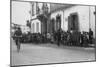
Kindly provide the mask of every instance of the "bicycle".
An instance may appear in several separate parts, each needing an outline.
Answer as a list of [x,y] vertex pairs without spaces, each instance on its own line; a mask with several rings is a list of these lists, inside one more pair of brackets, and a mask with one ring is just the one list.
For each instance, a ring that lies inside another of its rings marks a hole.
[[17,52],[20,52],[20,45],[21,47],[20,42],[21,36],[15,36],[16,40],[15,40],[17,48]]

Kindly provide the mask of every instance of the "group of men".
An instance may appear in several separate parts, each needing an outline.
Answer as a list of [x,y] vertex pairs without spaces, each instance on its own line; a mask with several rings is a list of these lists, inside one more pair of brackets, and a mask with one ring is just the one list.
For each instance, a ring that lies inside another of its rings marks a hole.
[[[88,34],[85,33],[85,34],[83,33],[82,35],[81,32],[78,32],[78,31],[72,30],[72,29],[66,33],[67,34],[67,37],[66,37],[62,35],[62,30],[60,29],[57,30],[57,32],[54,34],[54,40],[57,41],[57,45],[60,46],[60,44],[62,42],[62,40],[64,40],[63,38],[66,38],[66,40],[65,41],[67,42],[67,45],[84,46],[85,45],[85,46],[88,46],[88,44],[93,44],[93,31],[91,29],[89,29],[89,32],[87,32]],[[67,34],[68,33],[68,34]],[[63,37],[62,37],[63,36]],[[63,41],[64,42],[64,41]]]
[[[69,38],[69,41],[70,45],[78,44],[80,44],[76,42],[80,41],[80,39],[77,39],[81,37],[82,36],[78,36],[79,34],[77,32],[75,36],[74,30],[71,29],[69,32],[70,34],[66,37]],[[17,28],[14,34],[16,46],[18,47],[18,45],[20,50],[20,42],[22,34],[22,32],[20,28]],[[54,41],[57,41],[57,45],[60,46],[61,41],[62,37],[61,34],[62,36],[62,30],[60,29],[58,29],[56,33],[55,35],[54,33]],[[90,28],[89,30],[89,43],[92,44],[93,42],[93,32]],[[81,40],[81,42],[83,42],[82,39]],[[74,35],[73,36],[73,34],[74,34]],[[68,37],[68,36],[69,36],[70,37]],[[74,42],[74,40],[75,40],[75,41]]]

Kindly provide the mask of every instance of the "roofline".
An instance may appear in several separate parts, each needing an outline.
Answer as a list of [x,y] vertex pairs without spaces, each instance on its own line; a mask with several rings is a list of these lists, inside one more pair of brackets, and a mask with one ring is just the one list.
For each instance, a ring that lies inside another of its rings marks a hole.
[[73,5],[69,7],[65,6],[66,7],[55,9],[57,10],[50,11],[50,14],[55,12],[58,11],[62,11],[66,9],[68,9],[72,7],[76,6],[78,5]]

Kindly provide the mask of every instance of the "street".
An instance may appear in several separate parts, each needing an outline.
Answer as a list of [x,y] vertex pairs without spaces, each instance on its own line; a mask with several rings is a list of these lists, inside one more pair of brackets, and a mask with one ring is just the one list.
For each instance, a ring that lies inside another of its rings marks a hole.
[[11,46],[11,66],[18,65],[26,65],[39,64],[54,63],[68,62],[72,62],[85,61],[91,61],[95,60],[95,49],[93,48],[89,48],[77,47],[61,46],[59,47],[55,44],[21,44],[21,49],[19,53],[18,54],[16,46],[14,42],[15,41],[12,41]]

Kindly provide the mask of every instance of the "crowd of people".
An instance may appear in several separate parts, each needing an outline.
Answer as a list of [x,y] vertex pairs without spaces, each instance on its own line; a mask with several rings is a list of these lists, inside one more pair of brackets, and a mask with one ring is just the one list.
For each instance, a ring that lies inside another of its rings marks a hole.
[[[90,32],[84,32],[86,31],[80,32],[70,29],[72,30],[65,32],[60,29],[57,30],[57,31],[50,34],[51,33],[44,34],[36,33],[32,33],[31,35],[30,31],[28,34],[22,34],[22,38],[19,38],[22,40],[19,42],[25,42],[40,43],[45,43],[49,42],[50,43],[54,43],[58,45],[58,46],[62,45],[75,46],[89,46],[89,44],[93,44],[94,43],[93,32],[90,28],[89,31]],[[20,34],[18,33],[22,30],[18,31],[15,31],[15,33]],[[17,45],[17,42],[16,43]]]
[[72,30],[65,32],[60,29],[56,32],[55,31],[53,35],[54,39],[54,43],[55,41],[59,47],[61,45],[59,44],[68,45],[73,46],[71,45],[76,46],[89,46],[89,44],[93,44],[94,43],[93,32],[90,28],[89,31],[90,32],[84,32],[86,31],[80,32],[73,30]]

